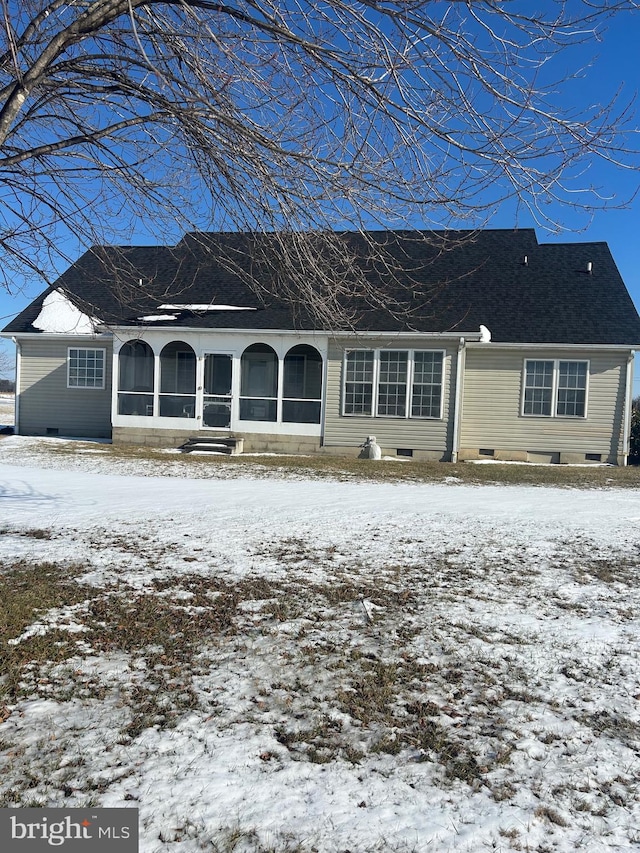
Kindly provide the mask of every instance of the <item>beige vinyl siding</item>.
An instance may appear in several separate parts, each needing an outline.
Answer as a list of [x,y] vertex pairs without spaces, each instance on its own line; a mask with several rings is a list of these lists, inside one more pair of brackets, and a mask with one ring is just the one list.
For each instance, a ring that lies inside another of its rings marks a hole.
[[[452,439],[453,388],[451,378],[455,371],[457,348],[437,340],[429,341],[422,339],[376,341],[369,342],[362,340],[356,344],[340,345],[334,342],[330,344],[327,362],[326,400],[323,445],[327,447],[358,447],[370,435],[375,435],[378,443],[384,452],[394,453],[398,448],[428,452],[445,460],[450,458]],[[443,368],[443,402],[442,419],[362,416],[342,415],[342,404],[344,352],[350,349],[376,349],[444,351]]]
[[[110,340],[83,339],[77,338],[43,339],[24,338],[19,341],[21,350],[18,433],[25,435],[37,435],[56,434],[81,437],[111,437],[111,385],[112,345]],[[69,347],[76,348],[105,349],[105,388],[67,388],[67,355]]]
[[[467,351],[460,440],[460,450],[488,449],[500,451],[515,451],[533,454],[602,454],[603,460],[614,461],[622,453],[625,383],[627,362],[626,353],[582,350],[517,350],[493,348],[489,344],[486,349],[471,348]],[[586,418],[527,416],[522,414],[522,401],[525,360],[545,360],[589,361]]]

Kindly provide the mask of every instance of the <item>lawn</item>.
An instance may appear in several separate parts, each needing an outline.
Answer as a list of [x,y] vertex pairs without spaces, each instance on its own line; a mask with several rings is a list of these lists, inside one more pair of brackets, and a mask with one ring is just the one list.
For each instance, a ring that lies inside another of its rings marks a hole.
[[0,658],[0,805],[135,806],[140,809],[141,853],[323,853],[385,851],[610,851],[636,848],[640,840],[640,632],[638,565],[640,498],[631,471],[486,465],[446,466],[266,457],[233,460],[193,458],[96,444],[7,438],[0,441]]

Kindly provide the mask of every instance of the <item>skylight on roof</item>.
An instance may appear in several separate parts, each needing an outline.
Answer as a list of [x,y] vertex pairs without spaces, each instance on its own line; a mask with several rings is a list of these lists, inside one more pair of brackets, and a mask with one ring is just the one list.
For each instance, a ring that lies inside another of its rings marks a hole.
[[158,307],[163,310],[180,311],[187,310],[199,312],[216,311],[253,311],[258,310],[253,307],[228,305],[222,304],[163,304]]

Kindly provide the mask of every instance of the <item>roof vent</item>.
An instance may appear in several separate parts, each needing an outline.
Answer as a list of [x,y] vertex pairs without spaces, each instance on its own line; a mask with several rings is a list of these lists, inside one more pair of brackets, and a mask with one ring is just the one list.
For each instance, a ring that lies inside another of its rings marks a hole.
[[523,264],[525,267],[528,266],[528,257],[529,256],[525,255],[523,260]]
[[591,261],[588,261],[586,267],[586,271],[588,274],[592,274],[593,270],[593,265]]

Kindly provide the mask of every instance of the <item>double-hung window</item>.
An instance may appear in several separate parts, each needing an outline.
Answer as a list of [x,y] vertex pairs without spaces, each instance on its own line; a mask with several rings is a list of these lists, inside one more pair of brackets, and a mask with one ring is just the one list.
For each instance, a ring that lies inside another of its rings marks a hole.
[[413,355],[413,371],[411,409],[411,417],[441,418],[442,402],[443,368],[443,352],[417,351]]
[[105,349],[100,349],[76,347],[68,349],[67,372],[67,387],[72,388],[82,388],[105,389]]
[[374,367],[374,352],[370,350],[357,350],[346,352],[344,399],[344,413],[351,415],[371,415],[373,403]]
[[405,417],[407,412],[407,398],[409,363],[409,353],[405,351],[380,351],[379,356],[379,366],[377,404],[377,415],[382,416]]
[[556,415],[564,417],[585,417],[586,411],[587,378],[588,368],[588,362],[558,361],[558,378]]
[[550,360],[526,360],[524,370],[523,415],[528,416],[586,418],[587,388],[589,365],[588,361]]
[[352,416],[356,415],[401,418],[426,418],[439,419],[442,415],[443,378],[444,353],[440,351],[400,350],[350,350],[345,353],[343,399],[343,414]]

